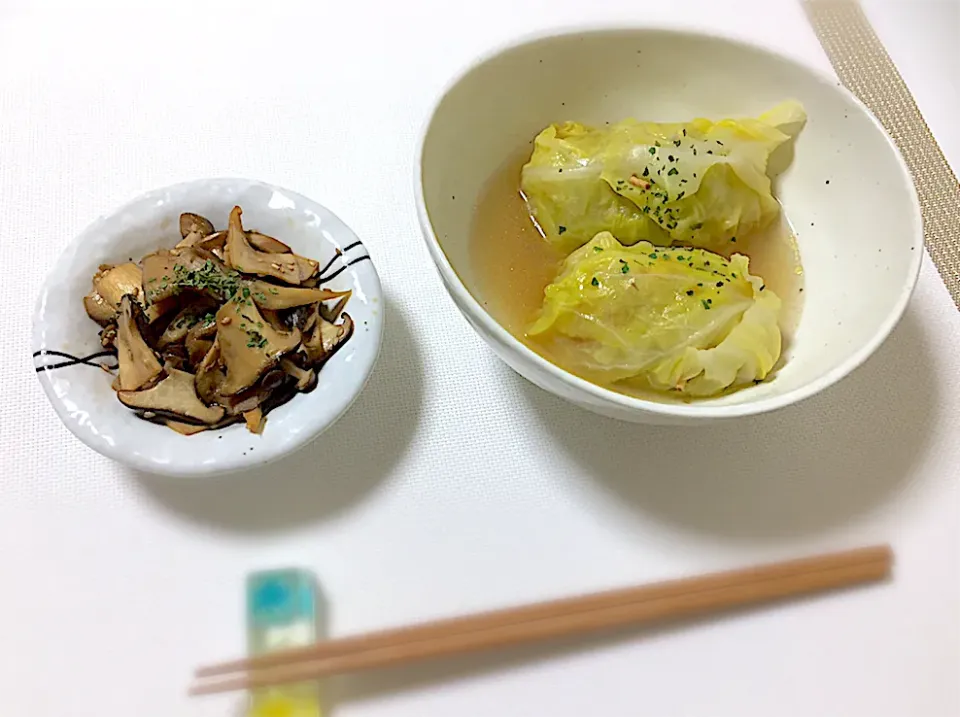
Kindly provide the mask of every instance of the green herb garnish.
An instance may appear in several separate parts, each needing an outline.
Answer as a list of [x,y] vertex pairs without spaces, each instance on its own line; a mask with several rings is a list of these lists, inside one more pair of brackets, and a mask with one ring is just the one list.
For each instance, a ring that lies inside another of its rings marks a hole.
[[[191,270],[184,266],[179,264],[174,265],[174,282],[179,289],[190,288],[210,292],[222,299],[230,299],[236,294],[241,285],[241,278],[238,272],[228,269],[221,269],[208,259],[201,267]],[[249,295],[249,289],[246,290]]]

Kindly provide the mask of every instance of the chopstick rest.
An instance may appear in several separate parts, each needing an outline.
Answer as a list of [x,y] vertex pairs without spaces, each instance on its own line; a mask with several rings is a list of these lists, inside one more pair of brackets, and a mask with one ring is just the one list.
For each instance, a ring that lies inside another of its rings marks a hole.
[[[246,588],[248,654],[255,657],[312,644],[317,641],[317,603],[315,579],[311,573],[296,568],[256,572],[248,576]],[[248,717],[322,717],[318,686],[314,681],[263,687],[252,691],[247,713]]]

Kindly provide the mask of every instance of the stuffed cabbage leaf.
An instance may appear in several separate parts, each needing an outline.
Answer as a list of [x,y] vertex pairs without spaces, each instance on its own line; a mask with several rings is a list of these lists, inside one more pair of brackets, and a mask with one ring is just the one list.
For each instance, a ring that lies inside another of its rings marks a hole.
[[658,245],[685,244],[720,252],[733,247],[737,236],[746,236],[767,226],[779,214],[779,206],[772,195],[767,166],[770,154],[798,132],[807,118],[800,103],[788,100],[756,118],[713,121],[701,118],[684,123],[651,123],[629,119],[601,129],[572,122],[550,125],[536,137],[534,151],[521,173],[521,188],[532,216],[549,242],[566,254],[588,242],[598,232],[609,231],[627,245],[644,239]]
[[781,300],[764,286],[762,279],[750,275],[747,256],[735,255],[730,259],[699,249],[657,247],[645,241],[627,247],[605,231],[566,258],[555,281],[546,287],[544,306],[527,334],[563,353],[565,366],[588,379],[604,385],[619,381],[638,388],[677,392],[692,397],[709,396],[766,378],[776,363],[781,353],[781,336],[778,321]]

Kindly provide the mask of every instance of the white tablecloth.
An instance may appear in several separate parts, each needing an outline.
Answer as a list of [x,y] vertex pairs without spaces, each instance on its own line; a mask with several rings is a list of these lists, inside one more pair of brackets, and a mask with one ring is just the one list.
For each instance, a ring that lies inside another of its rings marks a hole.
[[[902,325],[868,365],[821,397],[768,417],[687,432],[619,424],[580,411],[528,385],[501,364],[458,315],[429,265],[413,213],[412,160],[416,135],[437,89],[480,50],[532,29],[621,18],[707,27],[764,42],[820,67],[830,67],[794,1],[710,2],[597,1],[367,2],[221,4],[155,3],[138,13],[128,3],[28,11],[24,2],[0,9],[0,326],[0,461],[0,617],[0,714],[11,717],[217,717],[235,714],[240,696],[191,701],[183,694],[189,673],[198,662],[232,656],[244,649],[242,581],[246,571],[285,564],[313,568],[322,580],[333,635],[865,543],[891,541],[897,553],[896,579],[888,585],[670,628],[344,678],[326,688],[338,716],[553,717],[660,715],[935,717],[960,714],[960,317],[929,261]],[[319,442],[263,473],[202,481],[177,481],[129,472],[88,450],[61,426],[32,374],[28,326],[38,286],[62,246],[93,218],[142,191],[188,178],[246,175],[293,188],[326,204],[356,230],[373,252],[388,295],[387,335],[377,373],[352,411]],[[868,11],[955,168],[960,165],[957,3],[871,0]]]

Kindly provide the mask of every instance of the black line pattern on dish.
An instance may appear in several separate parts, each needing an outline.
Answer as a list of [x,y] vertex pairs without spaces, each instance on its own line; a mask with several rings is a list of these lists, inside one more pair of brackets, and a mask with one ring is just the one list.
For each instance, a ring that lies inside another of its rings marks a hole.
[[55,350],[46,349],[33,352],[33,358],[48,356],[53,356],[68,359],[68,360],[51,364],[43,364],[35,367],[36,373],[63,368],[76,365],[84,365],[102,369],[115,370],[119,366],[95,361],[95,359],[107,357],[116,357],[115,352],[106,350],[98,352],[82,357],[78,357],[71,354]]
[[328,276],[320,278],[320,284],[328,282],[336,277],[346,270],[349,267],[364,261],[370,261],[371,257],[369,255],[365,255],[346,262],[337,270]]
[[341,249],[337,249],[334,255],[323,268],[320,269],[319,274],[322,277],[325,272],[341,257],[342,253]]
[[[344,258],[347,253],[359,247],[366,250],[361,241],[357,240],[342,249],[338,249],[332,259],[319,271],[320,277],[317,283],[322,284],[330,281],[338,276],[349,267],[361,262],[372,260],[368,253],[350,260]],[[342,265],[331,273],[325,276],[324,273],[333,268],[339,258],[343,261]]]

